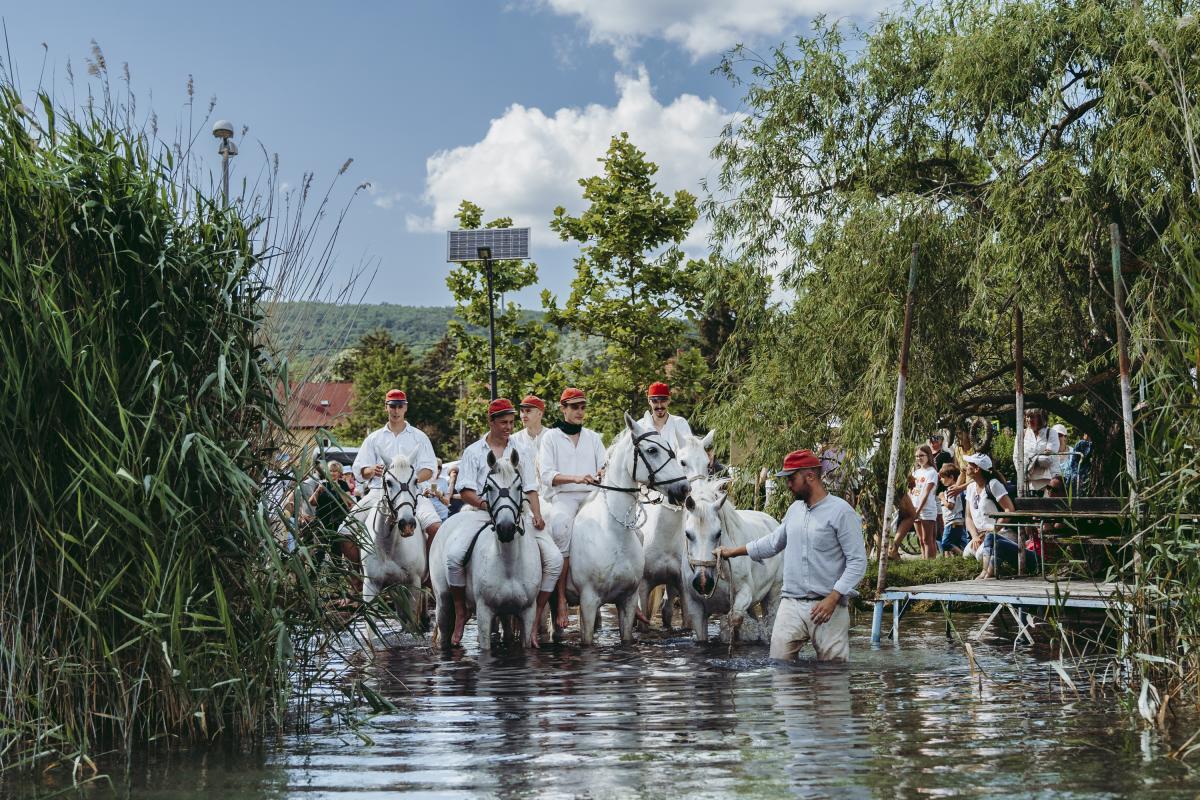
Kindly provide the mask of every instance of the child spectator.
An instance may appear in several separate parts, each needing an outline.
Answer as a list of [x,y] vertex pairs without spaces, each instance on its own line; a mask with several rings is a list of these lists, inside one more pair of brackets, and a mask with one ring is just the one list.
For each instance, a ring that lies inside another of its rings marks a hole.
[[917,449],[915,457],[915,466],[911,474],[914,481],[912,492],[913,506],[917,512],[916,526],[920,541],[923,558],[935,558],[937,553],[936,523],[937,511],[936,489],[938,484],[938,473],[933,466],[934,458],[931,448],[926,444],[922,444]]
[[[963,492],[944,492],[941,493],[944,525],[939,547],[944,556],[960,556],[969,541],[964,519],[965,499]],[[939,471],[939,479],[943,487],[947,489],[958,483],[961,473],[957,465],[952,462],[943,465]]]

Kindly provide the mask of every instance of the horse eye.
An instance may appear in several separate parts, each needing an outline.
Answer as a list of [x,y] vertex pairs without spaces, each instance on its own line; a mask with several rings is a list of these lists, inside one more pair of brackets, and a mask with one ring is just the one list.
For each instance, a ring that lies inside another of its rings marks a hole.
[[687,467],[687,461],[685,460],[681,460],[680,462],[681,466]]
[[685,535],[688,540],[691,541],[695,541],[695,536],[693,532],[691,531],[685,531]]
[[658,453],[658,448],[653,446],[652,446],[648,448],[648,452],[653,455]]

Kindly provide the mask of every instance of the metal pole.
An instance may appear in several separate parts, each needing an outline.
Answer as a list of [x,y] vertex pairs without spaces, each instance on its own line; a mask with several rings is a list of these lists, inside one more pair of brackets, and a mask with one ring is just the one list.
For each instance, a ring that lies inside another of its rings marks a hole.
[[880,642],[884,602],[882,598],[885,589],[889,544],[887,540],[888,532],[887,528],[894,508],[894,491],[902,426],[911,336],[912,317],[915,300],[918,246],[915,242],[912,247],[900,353],[900,361],[894,409],[892,432],[885,500],[884,513],[881,523],[877,585],[871,638],[873,645]]
[[[1014,310],[1015,333],[1014,338],[1015,404],[1016,428],[1015,446],[1016,450],[1017,488],[1017,497],[1023,497],[1026,492],[1026,475],[1027,469],[1025,461],[1024,442],[1025,435],[1024,416],[1023,334],[1023,312],[1019,303]],[[1018,525],[1018,576],[1024,575],[1024,542],[1023,529]],[[998,577],[998,549],[994,541],[992,553],[992,572]],[[994,536],[998,537],[999,533],[994,531]]]
[[495,344],[494,298],[492,286],[492,258],[484,259],[485,266],[489,309],[489,319],[490,379],[490,399],[494,400],[498,398]]
[[229,162],[230,156],[228,140],[223,140],[221,148],[223,177],[223,200],[226,207],[229,205]]

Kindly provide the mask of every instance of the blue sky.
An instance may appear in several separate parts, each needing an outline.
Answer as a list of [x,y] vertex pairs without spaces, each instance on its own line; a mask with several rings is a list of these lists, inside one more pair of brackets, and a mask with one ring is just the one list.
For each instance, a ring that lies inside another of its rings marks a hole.
[[[41,0],[4,8],[9,54],[1,54],[28,99],[40,81],[69,99],[64,73],[69,59],[78,83],[85,77],[93,39],[100,45],[115,78],[127,62],[142,111],[151,105],[168,131],[184,123],[187,77],[193,75],[200,113],[215,94],[215,115],[249,127],[234,165],[234,180],[255,178],[264,166],[259,144],[279,156],[283,180],[294,185],[310,170],[318,187],[325,187],[348,157],[355,161],[334,192],[334,204],[342,204],[361,182],[372,186],[354,199],[339,240],[334,285],[365,261],[379,264],[366,301],[432,305],[448,304],[444,232],[459,198],[471,198],[493,216],[508,215],[533,228],[533,248],[543,284],[561,296],[568,291],[576,248],[556,241],[547,226],[555,205],[581,209],[576,179],[594,173],[609,137],[623,130],[661,166],[660,189],[699,191],[699,181],[713,169],[707,153],[740,101],[737,91],[711,72],[722,51],[739,42],[765,48],[808,30],[812,14],[871,15],[879,0],[625,0],[518,0],[514,2],[250,2],[234,3],[66,2]],[[689,241],[689,251],[703,255],[703,225]],[[215,141],[200,143],[218,170]],[[535,306],[534,292],[521,300]]]

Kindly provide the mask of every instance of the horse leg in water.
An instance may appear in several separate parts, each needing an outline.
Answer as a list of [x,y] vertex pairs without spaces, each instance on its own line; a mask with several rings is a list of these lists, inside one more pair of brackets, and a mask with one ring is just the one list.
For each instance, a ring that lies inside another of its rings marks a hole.
[[437,637],[441,646],[445,649],[450,649],[455,619],[453,600],[448,592],[436,600],[436,621]]
[[595,592],[586,588],[579,597],[581,640],[582,645],[590,647],[593,643],[593,639],[600,607],[599,598]]
[[671,630],[673,621],[674,609],[674,602],[677,595],[675,588],[672,584],[668,583],[664,587],[660,610],[662,621],[662,627],[666,630]]
[[735,641],[739,638],[739,633],[751,604],[753,600],[748,582],[742,584],[730,603],[730,610],[723,621],[721,628],[721,641],[726,644]]
[[689,591],[684,591],[683,606],[686,610],[685,617],[689,620],[695,640],[705,644],[708,640],[707,615],[700,601]]
[[536,612],[536,604],[534,604],[524,610],[520,617],[520,623],[519,630],[522,636],[521,643],[524,647],[533,647],[533,638],[532,634],[539,622]]
[[633,642],[633,630],[637,608],[637,596],[632,593],[617,605],[618,618],[621,640],[622,644],[629,644]]
[[495,618],[491,609],[481,602],[476,605],[476,619],[478,642],[479,646],[482,651],[486,651],[490,650],[493,643],[492,633],[495,627]]
[[[639,606],[642,610],[643,614],[649,619],[652,615],[652,589],[648,582],[643,578],[639,585],[637,594]],[[639,621],[638,626],[642,632],[648,632],[650,627],[648,623],[644,623]]]

